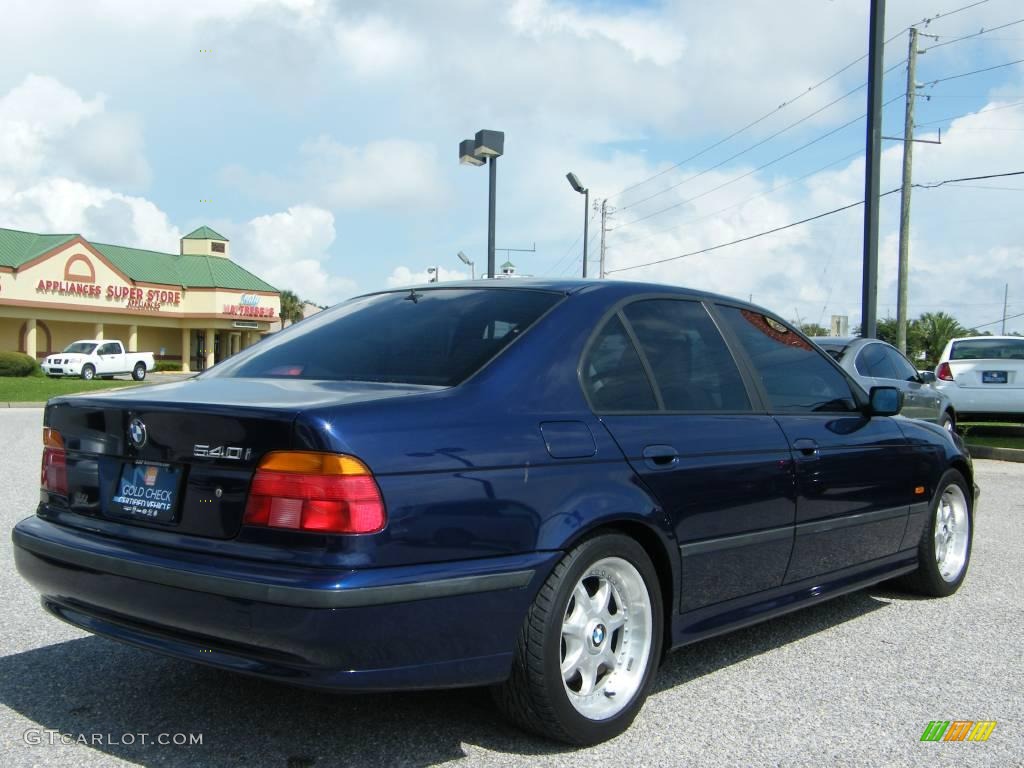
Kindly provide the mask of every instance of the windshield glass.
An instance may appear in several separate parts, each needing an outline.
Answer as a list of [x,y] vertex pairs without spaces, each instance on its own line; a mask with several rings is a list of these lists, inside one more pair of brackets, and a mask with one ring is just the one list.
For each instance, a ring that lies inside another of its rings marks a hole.
[[980,339],[966,340],[954,342],[950,355],[950,360],[1001,359],[1009,359],[1024,360],[1024,338],[1019,339]]
[[64,353],[75,353],[89,355],[95,350],[97,344],[82,342],[74,342],[64,349]]
[[559,293],[529,289],[422,289],[379,294],[355,299],[311,317],[212,370],[210,375],[238,378],[263,377],[347,381],[358,381],[453,386],[466,379],[526,330],[562,297]]

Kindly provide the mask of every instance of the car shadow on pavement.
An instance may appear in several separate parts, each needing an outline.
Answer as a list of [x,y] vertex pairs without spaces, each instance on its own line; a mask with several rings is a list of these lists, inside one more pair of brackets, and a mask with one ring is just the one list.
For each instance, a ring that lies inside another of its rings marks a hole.
[[904,599],[905,595],[893,591],[887,586],[880,585],[876,587],[827,600],[818,605],[793,612],[756,625],[688,645],[668,655],[663,662],[658,679],[652,692],[659,692],[685,683],[747,659],[776,649],[886,607],[893,598]]
[[[23,750],[66,750],[63,762],[79,762],[82,753],[44,732],[51,731],[91,744],[90,748],[135,764],[164,766],[223,765],[269,765],[302,768],[329,765],[392,765],[429,766],[467,756],[463,743],[501,753],[544,755],[568,751],[567,747],[525,734],[504,723],[484,689],[386,694],[340,695],[292,687],[169,659],[91,635],[0,658],[0,703],[25,717],[32,732],[4,734],[7,742]],[[888,604],[861,591],[751,628],[697,643],[667,657],[659,674],[656,693],[867,614]],[[202,745],[184,746],[154,744],[161,734],[202,734]],[[42,753],[18,762],[45,763],[55,756]],[[138,734],[149,734],[145,745]]]

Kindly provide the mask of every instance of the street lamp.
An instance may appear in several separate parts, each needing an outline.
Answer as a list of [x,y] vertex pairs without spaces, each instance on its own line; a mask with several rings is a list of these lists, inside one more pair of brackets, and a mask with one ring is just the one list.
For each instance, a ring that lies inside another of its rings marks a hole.
[[587,278],[588,241],[589,207],[589,189],[582,186],[578,178],[573,172],[567,173],[567,178],[570,184],[575,191],[585,196],[584,219],[583,248],[582,278]]
[[471,266],[471,279],[475,281],[475,263],[468,258],[464,252],[460,251],[457,254],[458,258],[466,265]]
[[427,270],[428,275],[433,275],[428,280],[429,283],[435,283],[439,282],[440,273],[439,270],[439,266],[429,267]]
[[504,132],[492,130],[481,130],[476,133],[475,138],[461,141],[459,145],[459,163],[477,166],[482,165],[489,159],[489,199],[488,222],[488,278],[495,277],[495,227],[496,205],[496,160],[503,154],[504,140]]

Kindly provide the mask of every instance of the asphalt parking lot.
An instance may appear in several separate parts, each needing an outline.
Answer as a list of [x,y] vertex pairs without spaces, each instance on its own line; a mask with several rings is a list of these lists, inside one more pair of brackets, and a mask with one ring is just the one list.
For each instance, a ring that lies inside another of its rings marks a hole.
[[[41,409],[0,410],[0,437],[4,459],[0,476],[0,732],[0,765],[11,766],[203,765],[302,768],[341,765],[621,765],[625,766],[1024,765],[1024,620],[1020,584],[1024,547],[1024,465],[981,460],[975,464],[982,492],[970,573],[960,592],[945,600],[919,600],[881,587],[829,601],[817,607],[684,649],[667,658],[655,691],[630,731],[614,741],[578,753],[523,734],[504,724],[482,690],[363,696],[334,696],[253,680],[164,658],[80,632],[46,615],[13,568],[9,531],[15,522],[31,512],[38,497]],[[986,743],[922,743],[919,739],[930,720],[994,720],[999,723]],[[201,734],[202,745],[143,744],[139,733],[152,742],[161,734]]]

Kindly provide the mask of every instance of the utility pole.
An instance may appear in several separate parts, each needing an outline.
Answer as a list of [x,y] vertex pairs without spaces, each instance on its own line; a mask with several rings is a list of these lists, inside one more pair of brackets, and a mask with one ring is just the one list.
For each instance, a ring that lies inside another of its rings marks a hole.
[[1002,319],[1001,328],[1001,335],[1006,335],[1006,326],[1005,326],[1007,314],[1008,287],[1008,283],[1004,285],[1004,299]]
[[609,208],[607,198],[601,201],[600,212],[601,210],[601,233],[600,250],[599,273],[599,278],[603,280],[606,276],[606,233],[609,231],[606,225],[608,216],[614,212],[615,208]]
[[914,26],[909,29],[909,42],[906,87],[905,122],[904,128],[898,263],[897,332],[897,348],[906,355],[908,314],[907,312],[909,264],[910,210],[912,183],[914,112],[916,89],[915,71],[916,67],[918,32]]
[[881,138],[881,109],[883,78],[885,0],[871,0],[868,64],[867,113],[865,172],[861,322],[861,336],[877,337],[877,265]]

